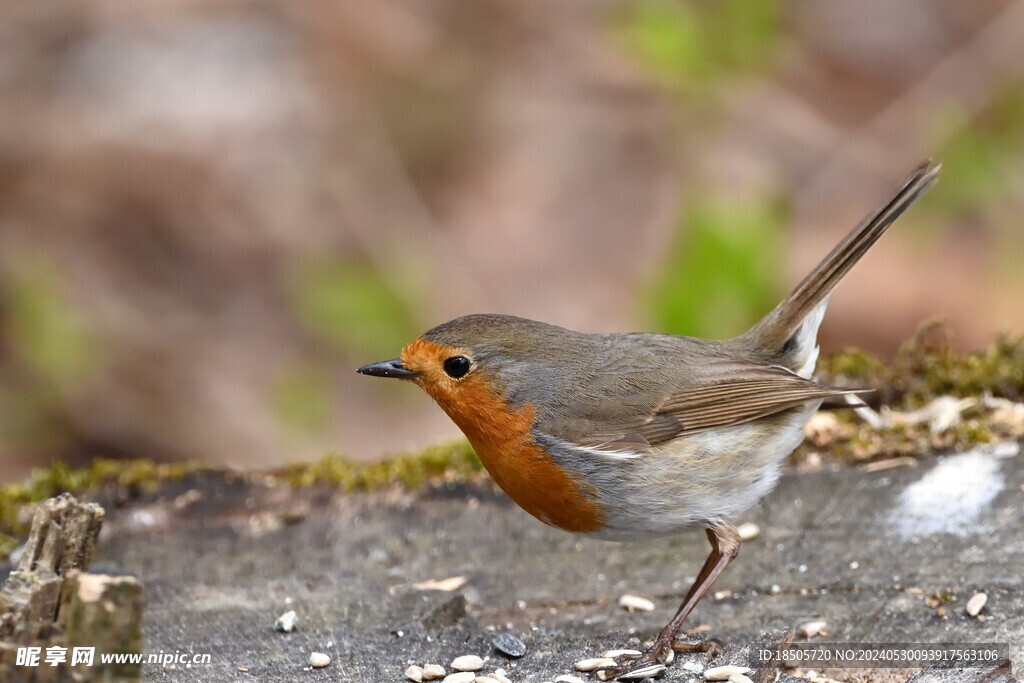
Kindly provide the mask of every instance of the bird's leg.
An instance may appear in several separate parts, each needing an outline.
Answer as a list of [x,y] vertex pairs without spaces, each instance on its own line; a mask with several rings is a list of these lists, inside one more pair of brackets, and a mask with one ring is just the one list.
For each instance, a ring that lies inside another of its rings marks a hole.
[[662,631],[659,636],[668,638],[675,651],[707,651],[716,647],[720,648],[722,644],[715,639],[708,639],[697,643],[676,641],[675,638],[686,618],[699,602],[707,593],[718,578],[737,556],[741,542],[738,530],[732,524],[721,522],[706,531],[712,550],[702,569],[673,620]]
[[675,638],[684,621],[709,590],[715,581],[737,555],[741,541],[737,529],[732,525],[722,520],[705,530],[711,545],[711,552],[673,619],[660,631],[650,649],[638,656],[624,656],[619,658],[619,666],[605,669],[604,679],[617,678],[628,680],[631,673],[638,673],[657,664],[668,666],[672,660],[674,650],[684,651],[705,650],[718,641],[711,640],[700,643],[676,643]]

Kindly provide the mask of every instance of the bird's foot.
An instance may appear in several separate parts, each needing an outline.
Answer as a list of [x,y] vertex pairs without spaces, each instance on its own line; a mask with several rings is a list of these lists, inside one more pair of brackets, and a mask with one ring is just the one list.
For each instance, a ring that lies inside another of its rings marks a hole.
[[599,680],[606,681],[612,680],[631,681],[638,681],[659,676],[663,674],[671,664],[675,655],[672,639],[659,636],[654,642],[651,647],[641,654],[624,654],[616,658],[616,665],[599,669],[595,672]]
[[639,681],[648,678],[660,677],[674,661],[675,652],[703,652],[713,657],[724,649],[724,643],[715,637],[694,641],[682,641],[659,636],[648,650],[640,654],[624,654],[616,658],[616,665],[599,669],[595,672],[599,680]]
[[713,658],[724,650],[725,646],[724,642],[717,638],[706,638],[701,640],[689,641],[685,641],[677,640],[672,643],[672,650],[679,652],[701,652],[706,654]]

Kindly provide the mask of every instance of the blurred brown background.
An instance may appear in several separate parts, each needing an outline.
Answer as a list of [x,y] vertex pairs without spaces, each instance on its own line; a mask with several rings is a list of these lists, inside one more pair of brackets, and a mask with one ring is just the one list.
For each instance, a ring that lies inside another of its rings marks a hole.
[[621,1],[405,0],[280,2],[49,0],[0,3],[0,480],[21,476],[29,465],[102,456],[192,459],[258,467],[337,452],[366,459],[455,436],[455,427],[417,389],[357,377],[356,365],[392,357],[421,330],[460,314],[485,311],[514,313],[586,330],[660,330],[710,336],[737,334],[766,310],[919,160],[933,155],[946,163],[942,182],[861,264],[835,295],[821,340],[827,350],[854,343],[887,355],[927,317],[945,317],[962,349],[986,344],[999,331],[1024,330],[1024,225],[1024,2],[939,0],[761,0]]

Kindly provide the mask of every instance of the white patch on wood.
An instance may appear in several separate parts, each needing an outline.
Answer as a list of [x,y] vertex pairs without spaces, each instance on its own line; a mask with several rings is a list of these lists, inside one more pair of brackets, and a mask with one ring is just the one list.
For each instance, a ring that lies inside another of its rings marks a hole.
[[891,515],[892,525],[903,540],[940,533],[969,536],[984,532],[983,514],[988,510],[992,502],[1005,486],[1004,476],[1000,469],[1001,461],[989,451],[977,450],[945,458],[917,481],[906,488],[900,495],[897,507]]

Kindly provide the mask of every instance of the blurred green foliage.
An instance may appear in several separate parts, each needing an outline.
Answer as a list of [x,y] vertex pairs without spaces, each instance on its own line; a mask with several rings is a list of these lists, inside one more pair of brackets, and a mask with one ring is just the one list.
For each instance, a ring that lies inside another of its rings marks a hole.
[[97,347],[90,338],[81,320],[66,297],[66,286],[56,266],[41,258],[25,258],[0,289],[8,326],[8,339],[14,351],[32,373],[55,384],[67,383],[82,379],[97,360]]
[[68,433],[63,422],[59,418],[59,397],[53,387],[26,380],[0,386],[0,430],[14,447],[28,449],[47,449],[58,450],[67,443]]
[[[401,348],[418,335],[420,326],[407,303],[371,265],[351,263],[335,256],[300,263],[290,274],[287,284],[292,308],[306,330],[327,347],[368,362],[380,360],[389,354],[397,356]],[[322,434],[329,426],[333,412],[332,383],[312,362],[303,366],[286,368],[278,379],[271,398],[276,416],[284,427],[297,436]],[[383,391],[394,391],[390,383],[373,383]]]
[[681,221],[675,237],[643,297],[648,316],[659,330],[670,333],[717,338],[733,336],[740,333],[772,308],[780,297],[779,285],[781,272],[779,247],[789,213],[781,202],[762,199],[735,200],[721,197],[697,200],[687,210]]
[[944,215],[977,211],[1006,196],[1010,190],[1011,169],[1024,153],[1024,83],[1003,90],[985,111],[971,120],[963,112],[953,111],[945,116],[937,136],[941,141],[936,156],[943,164],[943,179],[927,197],[926,204]]
[[60,416],[64,397],[87,379],[102,362],[101,348],[75,309],[68,295],[68,284],[56,264],[40,256],[19,254],[14,266],[7,270],[0,285],[0,313],[5,343],[14,359],[16,371],[6,375],[0,389],[0,431],[9,439],[8,446],[30,449],[43,448],[59,449],[68,435]]
[[648,70],[666,84],[689,86],[699,85],[730,71],[758,68],[767,63],[779,35],[781,4],[778,0],[721,0],[717,2],[686,2],[667,0],[640,0],[631,4],[616,26],[631,51]]
[[336,258],[327,258],[303,264],[293,273],[289,287],[293,308],[304,326],[322,341],[338,349],[359,357],[365,356],[370,360],[380,360],[379,356],[384,349],[392,349],[395,354],[418,334],[420,327],[407,304],[372,266],[347,262]]
[[297,435],[313,435],[322,433],[329,427],[333,411],[331,392],[331,384],[326,376],[312,367],[290,367],[279,377],[274,395],[274,403],[275,413],[283,425]]
[[[719,196],[695,202],[681,219],[676,237],[648,289],[642,293],[648,316],[659,329],[673,333],[717,337],[736,335],[777,303],[780,270],[777,249],[787,214],[780,203],[763,199],[736,200]],[[615,26],[629,49],[652,75],[669,88],[682,88],[688,93],[730,73],[759,70],[769,63],[780,32],[782,4],[776,0],[723,0],[716,2],[665,0],[640,0],[630,5]],[[701,104],[703,99],[690,97],[685,104],[687,110]]]
[[1019,83],[1002,90],[983,111],[971,117],[960,110],[945,114],[939,129],[936,158],[943,162],[943,178],[922,202],[935,215],[933,220],[915,222],[936,231],[946,228],[955,220],[969,225],[991,242],[988,276],[1003,286],[1019,286],[1024,280],[1020,262],[1024,255],[1024,231],[1020,230],[1019,210],[1015,201],[1016,194],[1015,179],[1019,177],[1020,160],[1024,154],[1024,83]]

